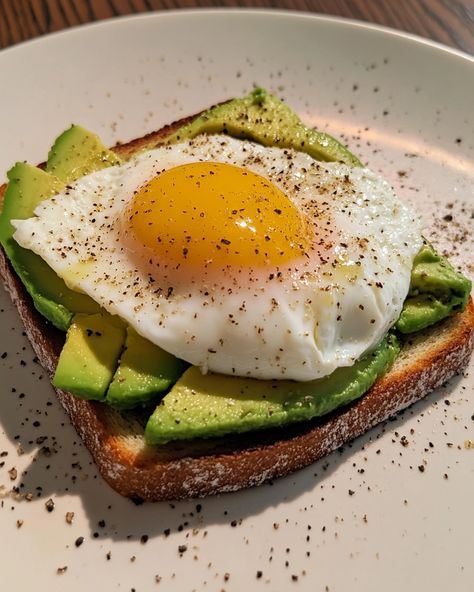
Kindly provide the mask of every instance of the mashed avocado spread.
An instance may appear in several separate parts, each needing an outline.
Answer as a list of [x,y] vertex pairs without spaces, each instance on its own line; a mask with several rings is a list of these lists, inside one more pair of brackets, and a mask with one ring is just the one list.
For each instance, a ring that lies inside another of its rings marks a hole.
[[[0,241],[38,310],[63,332],[70,326],[54,384],[84,398],[100,400],[120,409],[158,404],[147,423],[146,438],[150,444],[161,444],[171,440],[219,436],[224,434],[265,428],[308,419],[324,414],[361,396],[391,366],[399,351],[397,332],[408,333],[418,331],[466,307],[472,283],[459,273],[426,242],[414,260],[409,293],[396,326],[377,348],[348,368],[341,368],[325,378],[305,383],[243,379],[214,374],[203,375],[193,366],[184,372],[186,365],[136,334],[116,327],[114,320],[84,295],[74,295],[46,264],[35,255],[20,248],[12,238],[11,219],[31,217],[38,200],[48,198],[78,176],[115,164],[119,159],[103,146],[96,136],[77,126],[73,126],[60,136],[51,149],[46,170],[39,173],[36,167],[16,165],[9,173],[9,183],[0,217]],[[345,146],[327,134],[308,128],[287,105],[258,87],[248,95],[213,107],[166,139],[166,144],[193,138],[200,134],[222,133],[267,145],[304,151],[317,160],[338,161],[357,167],[363,165]],[[114,343],[107,346],[108,335],[116,336],[118,330],[121,334],[120,341],[113,337]],[[38,195],[38,174],[44,187]]]

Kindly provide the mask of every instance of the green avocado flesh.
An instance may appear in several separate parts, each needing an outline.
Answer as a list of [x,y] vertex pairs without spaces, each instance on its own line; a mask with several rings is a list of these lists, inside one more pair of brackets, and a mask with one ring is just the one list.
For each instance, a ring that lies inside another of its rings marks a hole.
[[182,374],[186,366],[183,362],[139,335],[132,328],[128,326],[125,349],[122,354],[118,368],[109,387],[105,401],[115,408],[128,409],[141,405],[148,405],[156,401],[157,395],[167,390]]
[[464,310],[467,305],[472,285],[471,281],[455,270],[445,257],[440,256],[427,241],[414,259],[409,292],[400,317],[396,324],[396,328],[402,333],[410,333],[418,331],[438,322],[454,312]]
[[57,138],[49,152],[46,170],[54,175],[65,183],[70,183],[79,178],[106,167],[121,163],[120,158],[113,152],[104,146],[98,136],[77,125],[73,125]]
[[169,137],[166,143],[173,143],[193,138],[200,134],[206,134],[225,133],[233,137],[249,139],[266,146],[275,146],[283,148],[291,148],[306,153],[317,160],[328,161],[340,161],[352,166],[362,166],[361,162],[343,145],[330,135],[305,126],[298,116],[284,103],[261,88],[257,88],[248,95],[242,98],[235,99],[212,108],[190,123],[176,131],[173,135]]
[[227,434],[280,426],[321,416],[356,399],[366,392],[379,376],[386,372],[399,353],[398,341],[394,335],[388,335],[375,351],[363,357],[352,366],[336,369],[329,377],[307,382],[281,381],[266,381],[213,374],[203,375],[198,368],[192,367],[187,370],[157,407],[146,425],[145,437],[148,444],[164,444],[168,441],[221,436]]
[[125,327],[121,322],[107,314],[89,314],[77,313],[74,318],[67,332],[66,341],[61,353],[53,381],[54,386],[70,392],[81,398],[93,400],[103,400],[116,369],[117,363],[125,341],[126,333]]
[[79,311],[92,313],[99,310],[99,306],[89,297],[69,289],[61,278],[36,254],[19,246],[13,238],[14,228],[11,223],[11,219],[25,219],[33,216],[35,207],[42,201],[61,191],[64,185],[58,178],[34,166],[19,162],[7,174],[9,182],[4,197],[3,209],[0,218],[0,241],[15,271],[25,286],[39,312],[61,330],[66,331],[75,312]]
[[[59,329],[68,332],[53,384],[84,398],[102,401],[119,409],[155,404],[156,400],[162,398],[148,422],[145,435],[149,444],[160,444],[173,440],[210,437],[289,424],[325,414],[359,397],[389,368],[400,350],[395,335],[389,335],[376,350],[349,368],[340,368],[328,377],[310,382],[264,381],[211,374],[203,375],[194,366],[183,373],[185,364],[146,340],[105,312],[89,297],[69,290],[64,282],[34,253],[19,247],[12,237],[14,230],[9,220],[31,217],[38,203],[52,196],[79,177],[120,162],[119,158],[102,144],[97,136],[78,126],[73,126],[58,137],[50,151],[45,171],[20,162],[8,173],[9,182],[0,219],[0,240],[15,270],[33,298],[36,308]],[[191,139],[200,134],[223,133],[252,140],[266,146],[290,147],[307,153],[317,160],[340,161],[352,166],[362,166],[359,160],[331,136],[306,127],[294,112],[283,103],[262,89],[256,89],[249,95],[212,108],[168,138],[166,144]],[[409,294],[395,329],[403,333],[418,331],[465,307],[468,300],[471,283],[456,271],[426,243],[414,261]]]

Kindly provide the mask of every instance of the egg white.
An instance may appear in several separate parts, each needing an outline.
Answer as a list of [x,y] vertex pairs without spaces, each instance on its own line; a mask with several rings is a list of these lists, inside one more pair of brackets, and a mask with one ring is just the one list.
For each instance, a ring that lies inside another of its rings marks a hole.
[[[79,179],[71,188],[38,206],[32,219],[14,222],[16,242],[40,255],[72,288],[88,294],[111,313],[119,315],[150,341],[205,371],[267,379],[311,380],[329,374],[338,367],[351,365],[362,355],[376,346],[399,316],[408,291],[413,258],[422,245],[420,220],[398,199],[385,179],[365,168],[351,168],[341,163],[319,163],[306,154],[259,145],[223,136],[203,136],[194,140],[141,153],[123,165],[110,167]],[[149,251],[129,241],[123,212],[136,190],[161,171],[196,161],[224,162],[246,168],[274,182],[303,213],[314,213],[315,246],[319,223],[331,224],[332,244],[323,251],[316,246],[309,258],[277,270],[249,270],[248,274],[229,272],[176,276],[172,269],[157,268]]]

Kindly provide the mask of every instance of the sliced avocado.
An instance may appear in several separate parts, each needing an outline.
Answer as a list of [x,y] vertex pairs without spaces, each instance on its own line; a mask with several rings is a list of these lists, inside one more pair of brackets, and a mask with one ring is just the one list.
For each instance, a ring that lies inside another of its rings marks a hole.
[[187,370],[157,407],[147,423],[145,437],[149,444],[163,444],[170,441],[221,436],[226,434],[279,426],[308,419],[325,414],[361,396],[391,365],[399,352],[398,342],[394,335],[388,335],[375,351],[365,356],[350,367],[338,368],[329,377],[307,382],[281,381],[265,381],[214,374],[202,375],[198,368],[192,367]]
[[186,367],[185,363],[139,335],[134,329],[128,326],[125,348],[118,367],[108,391],[105,401],[114,407],[122,409],[132,408],[141,405],[148,405],[156,400],[158,394],[167,390],[181,375]]
[[20,162],[15,165],[7,174],[9,182],[4,197],[3,209],[0,218],[0,241],[12,265],[31,297],[37,310],[61,330],[66,331],[75,312],[97,312],[100,308],[92,299],[69,289],[61,278],[36,254],[19,246],[12,237],[14,229],[10,221],[14,219],[25,219],[33,216],[35,207],[42,201],[49,198],[63,188],[63,183],[51,174],[29,164]]
[[112,151],[105,147],[97,135],[77,125],[72,125],[57,138],[49,152],[46,166],[46,170],[60,179],[65,183],[70,183],[81,177],[106,167],[121,163],[120,158]]
[[38,311],[61,330],[66,331],[73,317],[76,312],[97,313],[101,308],[89,297],[69,289],[61,278],[37,255],[19,246],[12,237],[14,229],[10,221],[14,219],[23,219],[33,216],[35,207],[42,201],[49,198],[63,189],[65,183],[71,182],[80,176],[121,161],[113,152],[105,148],[97,136],[78,126],[73,126],[58,137],[50,151],[45,171],[25,163],[17,163],[8,173],[9,184],[5,193],[3,209],[0,219],[0,240],[11,263],[31,296]]
[[46,199],[57,193],[63,189],[64,185],[58,178],[44,171],[25,162],[18,162],[8,171],[7,176],[9,183],[6,190],[3,202],[3,207],[0,219],[0,240],[3,242],[11,238],[15,230],[10,221],[13,219],[26,219],[32,216],[37,205]]
[[211,108],[189,124],[179,129],[169,137],[166,143],[174,143],[187,139],[191,139],[200,134],[226,133],[233,137],[253,140],[265,146],[276,146],[284,148],[291,148],[308,154],[316,160],[331,161],[340,161],[352,166],[362,166],[361,161],[342,144],[330,135],[305,126],[298,116],[286,105],[281,101],[261,88],[257,88],[248,95]]
[[405,301],[401,315],[395,326],[401,333],[411,333],[425,328],[441,320],[454,312],[464,310],[468,303],[472,282],[454,269],[447,259],[436,252],[432,245],[426,241],[415,258],[413,264],[409,293]]
[[74,318],[67,332],[66,341],[60,356],[55,375],[52,382],[54,386],[70,392],[83,399],[98,400],[103,400],[117,366],[119,357],[125,341],[126,331],[122,322],[108,314],[99,314],[89,315],[78,312]]

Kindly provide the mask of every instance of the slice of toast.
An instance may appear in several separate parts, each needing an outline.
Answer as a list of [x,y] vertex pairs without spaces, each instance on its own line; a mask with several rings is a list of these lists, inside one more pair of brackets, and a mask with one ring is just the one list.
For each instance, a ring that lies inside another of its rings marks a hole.
[[[391,370],[361,398],[351,404],[324,417],[286,427],[239,435],[156,446],[146,446],[144,439],[146,416],[138,412],[119,412],[103,404],[80,399],[56,388],[57,396],[94,459],[104,479],[123,496],[155,501],[205,496],[254,486],[304,467],[356,437],[427,394],[445,382],[468,363],[474,344],[474,306],[471,300],[466,310],[428,329],[406,338],[400,355]],[[0,272],[6,288],[17,307],[29,339],[43,367],[52,378],[65,336],[49,324],[35,309],[28,294],[10,266],[4,252],[0,248]],[[119,155],[127,157],[144,148],[151,148],[182,125],[191,121],[191,117],[176,122],[156,132],[114,148]],[[0,202],[4,190],[0,188]]]

